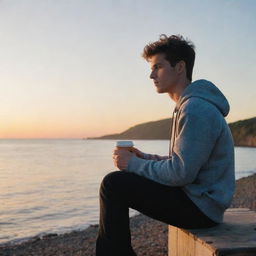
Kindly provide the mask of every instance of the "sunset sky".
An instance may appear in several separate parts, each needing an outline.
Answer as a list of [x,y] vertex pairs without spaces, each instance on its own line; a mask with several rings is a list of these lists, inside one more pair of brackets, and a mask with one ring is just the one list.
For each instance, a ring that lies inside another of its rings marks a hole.
[[194,42],[196,49],[196,57],[193,80],[204,78],[215,83],[228,99],[232,109],[226,121],[231,122],[256,116],[256,85],[255,81],[256,67],[256,1],[252,0],[184,0],[162,0],[158,1],[144,0],[97,0],[57,0],[53,1],[41,0],[0,0],[0,138],[79,138],[120,132],[136,124],[170,117],[175,105],[167,94],[158,94],[149,76],[150,72],[149,64],[141,58],[143,47],[148,43],[159,39],[160,34],[180,34]]

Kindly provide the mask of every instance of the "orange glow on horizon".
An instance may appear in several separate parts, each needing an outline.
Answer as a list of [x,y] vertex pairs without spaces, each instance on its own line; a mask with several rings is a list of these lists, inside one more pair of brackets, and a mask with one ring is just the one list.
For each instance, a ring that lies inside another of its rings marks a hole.
[[[164,118],[155,119],[151,120],[143,120],[139,121],[135,120],[130,120],[126,122],[118,122],[115,118],[111,120],[109,116],[109,123],[104,122],[104,126],[103,124],[97,120],[93,120],[79,123],[78,121],[71,120],[65,121],[67,120],[41,120],[41,121],[29,119],[29,121],[21,120],[12,121],[8,120],[0,120],[0,124],[5,124],[0,126],[0,139],[30,139],[43,138],[47,139],[70,138],[79,139],[91,137],[96,137],[118,133],[120,133],[128,129],[133,126],[147,122],[152,121],[156,121]],[[238,120],[246,119],[248,118],[238,118],[234,119],[234,115],[226,119],[228,123],[234,122]]]
[[19,123],[13,124],[8,126],[0,127],[0,139],[20,139],[51,138],[75,138],[73,139],[80,138],[97,137],[105,135],[110,134],[121,132],[127,128],[123,128],[118,128],[115,124],[110,127],[97,127],[97,125],[89,126],[89,127],[83,124],[79,125],[72,125],[68,123],[34,123]]

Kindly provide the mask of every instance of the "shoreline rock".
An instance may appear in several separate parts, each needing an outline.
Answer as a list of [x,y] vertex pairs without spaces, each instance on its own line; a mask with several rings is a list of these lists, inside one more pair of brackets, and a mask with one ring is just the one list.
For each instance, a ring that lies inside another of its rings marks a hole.
[[[42,237],[35,237],[28,241],[15,245],[0,245],[0,256],[19,256],[23,255],[30,256],[95,256],[95,245],[98,229],[98,225],[90,225],[87,229],[80,231],[73,231],[69,233],[59,235],[55,234],[49,234]],[[130,222],[132,241],[132,245],[138,256],[167,256],[167,224],[154,220],[146,216],[140,214],[130,218]],[[236,180],[237,187],[231,207],[245,207],[250,209],[256,211],[256,174]]]

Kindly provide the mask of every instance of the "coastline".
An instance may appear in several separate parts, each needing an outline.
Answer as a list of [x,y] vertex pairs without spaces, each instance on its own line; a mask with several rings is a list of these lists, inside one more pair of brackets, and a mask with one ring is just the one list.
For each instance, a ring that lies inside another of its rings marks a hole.
[[[87,229],[80,231],[73,231],[69,233],[57,235],[58,234],[49,234],[42,237],[35,237],[27,241],[20,244],[8,244],[0,245],[0,256],[9,256],[14,255],[19,256],[23,255],[46,256],[54,255],[59,256],[65,255],[68,256],[72,255],[75,256],[95,256],[95,245],[98,229],[98,225],[90,225]],[[146,255],[163,256],[167,256],[167,224],[154,220],[143,215],[140,214],[130,218],[130,223],[133,248],[139,256]],[[236,192],[231,207],[244,207],[256,211],[256,173],[250,176],[242,178],[236,181]]]

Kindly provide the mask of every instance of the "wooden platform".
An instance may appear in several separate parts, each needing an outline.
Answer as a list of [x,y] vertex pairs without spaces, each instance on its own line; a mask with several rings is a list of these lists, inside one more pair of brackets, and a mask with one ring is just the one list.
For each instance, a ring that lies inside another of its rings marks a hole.
[[256,212],[250,210],[245,208],[230,208],[225,212],[224,219],[224,223],[212,228],[204,229],[192,229],[188,230],[182,229],[169,225],[168,246],[168,256],[256,256]]

